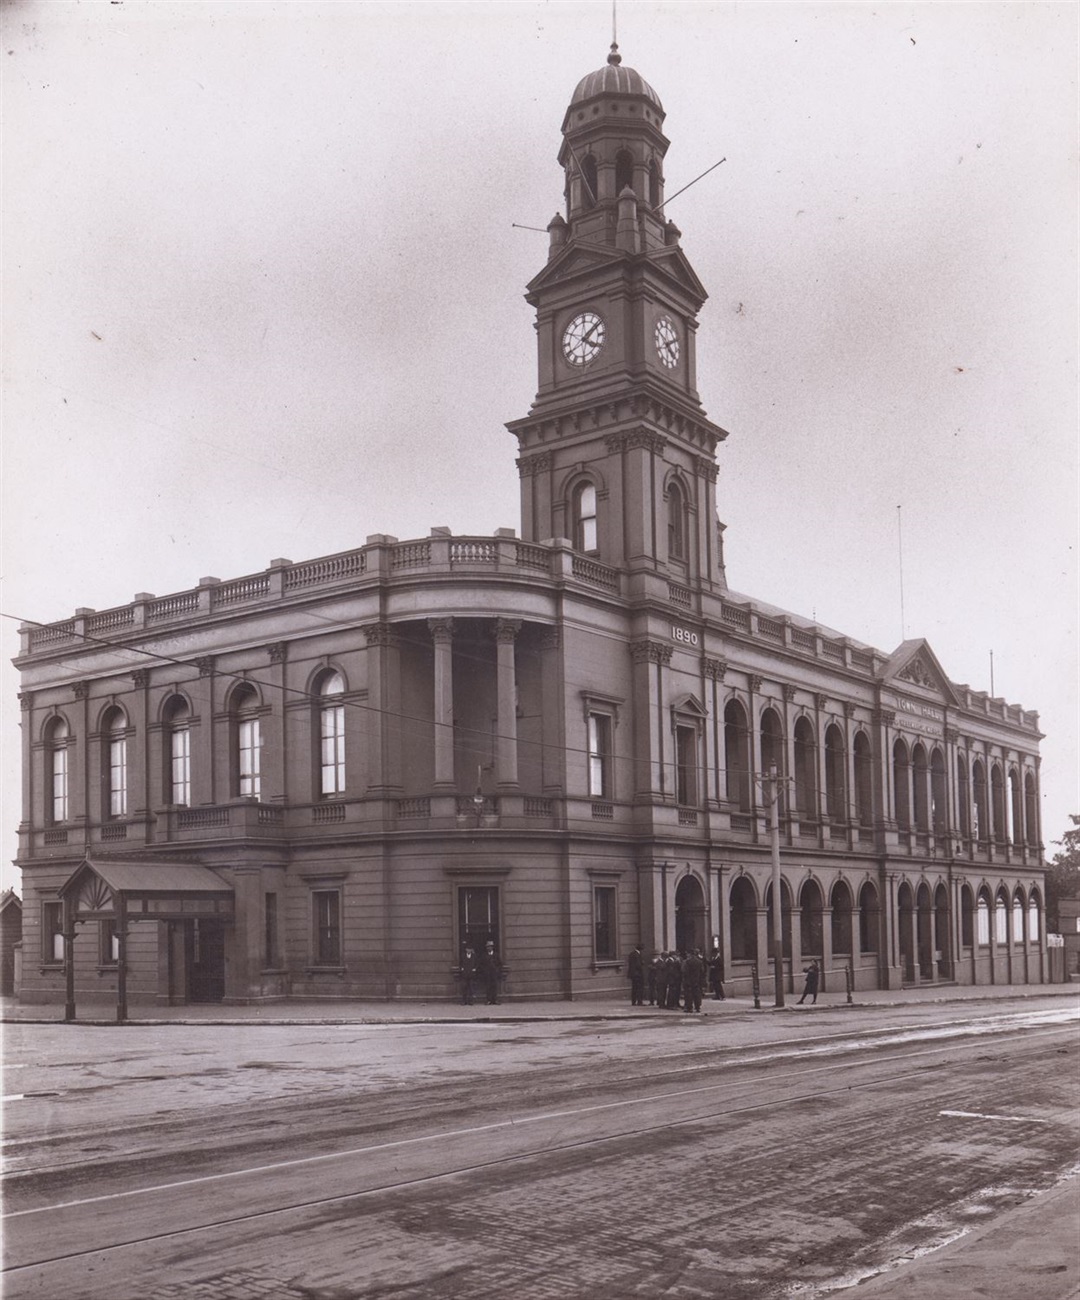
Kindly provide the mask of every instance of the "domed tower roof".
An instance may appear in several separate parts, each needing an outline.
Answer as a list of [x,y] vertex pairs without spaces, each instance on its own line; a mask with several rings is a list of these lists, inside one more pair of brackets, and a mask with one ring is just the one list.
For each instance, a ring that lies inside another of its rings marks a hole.
[[638,96],[648,99],[663,116],[663,109],[659,96],[635,69],[623,66],[617,45],[613,42],[605,67],[587,75],[580,80],[573,94],[570,105],[571,109],[580,104],[596,97],[608,95]]

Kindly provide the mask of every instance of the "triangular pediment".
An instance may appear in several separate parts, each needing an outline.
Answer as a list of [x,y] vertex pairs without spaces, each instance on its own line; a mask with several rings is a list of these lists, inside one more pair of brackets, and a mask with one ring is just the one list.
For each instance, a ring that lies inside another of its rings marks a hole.
[[893,683],[898,691],[907,691],[920,697],[934,697],[943,704],[958,705],[960,701],[952,684],[926,639],[919,638],[905,641],[895,650],[881,671],[881,680]]
[[573,243],[560,250],[528,284],[527,289],[530,294],[562,282],[572,280],[584,274],[590,274],[601,268],[606,268],[625,259],[626,253],[608,246]]
[[704,719],[708,716],[706,708],[700,700],[693,694],[686,694],[671,705],[673,715],[689,716]]
[[677,245],[673,245],[649,254],[649,260],[653,265],[679,284],[685,290],[700,303],[707,299],[708,294],[692,267],[681,247]]

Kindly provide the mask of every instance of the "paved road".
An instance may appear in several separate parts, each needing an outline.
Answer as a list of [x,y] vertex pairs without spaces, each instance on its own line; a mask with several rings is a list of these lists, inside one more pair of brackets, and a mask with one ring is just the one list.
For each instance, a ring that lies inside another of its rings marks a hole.
[[[761,1016],[723,1007],[706,1016],[445,1024],[56,1026],[9,1025],[5,1149],[5,1296],[220,1299],[371,1297],[718,1297],[827,1296],[861,1281],[860,1296],[904,1281],[907,1299],[964,1300],[981,1293],[961,1267],[963,1246],[980,1225],[1043,1208],[1025,1250],[1004,1262],[1011,1295],[1057,1300],[1080,1290],[1069,1231],[1080,1097],[1076,999],[1023,999]],[[952,1282],[968,1290],[942,1291],[942,1262],[954,1260]]]

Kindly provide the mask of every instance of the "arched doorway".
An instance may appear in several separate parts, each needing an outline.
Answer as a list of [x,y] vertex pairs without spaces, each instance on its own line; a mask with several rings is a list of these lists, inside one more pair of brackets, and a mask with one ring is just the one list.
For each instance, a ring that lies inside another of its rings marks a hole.
[[911,984],[916,983],[915,952],[915,899],[910,885],[905,882],[898,889],[897,900],[901,977],[904,982]]
[[928,886],[924,883],[919,886],[917,897],[917,938],[919,969],[919,979],[930,980],[934,975],[934,953],[933,920],[931,906],[931,894]]
[[935,955],[937,963],[938,978],[949,978],[952,974],[952,945],[950,939],[949,910],[948,894],[944,884],[939,884],[936,889],[934,902],[935,914]]
[[675,896],[675,941],[677,950],[682,951],[700,950],[706,953],[706,906],[704,894],[701,884],[694,875],[686,875],[678,883]]

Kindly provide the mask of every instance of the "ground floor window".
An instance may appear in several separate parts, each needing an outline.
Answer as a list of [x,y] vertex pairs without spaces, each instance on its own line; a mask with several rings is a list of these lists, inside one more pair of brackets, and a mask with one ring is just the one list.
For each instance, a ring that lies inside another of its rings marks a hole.
[[497,954],[502,952],[499,929],[500,902],[498,886],[460,886],[458,890],[458,933],[459,953],[470,946],[476,954],[483,953],[488,942],[493,942]]
[[119,936],[117,930],[116,922],[112,920],[104,920],[99,923],[99,964],[103,966],[117,965],[119,961]]
[[595,885],[593,890],[594,900],[594,958],[596,962],[614,961],[618,959],[617,932],[617,888],[613,885]]
[[264,963],[267,968],[274,968],[278,962],[278,921],[277,894],[273,892],[266,892],[264,899]]
[[985,894],[980,894],[977,905],[977,941],[979,945],[988,946],[990,942],[990,922],[989,901]]
[[318,966],[340,966],[342,962],[341,923],[341,894],[339,889],[313,890],[312,897],[313,937],[313,963]]
[[42,960],[47,963],[58,963],[64,961],[63,904],[58,901],[49,901],[42,904]]

